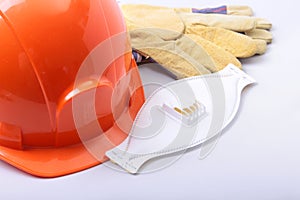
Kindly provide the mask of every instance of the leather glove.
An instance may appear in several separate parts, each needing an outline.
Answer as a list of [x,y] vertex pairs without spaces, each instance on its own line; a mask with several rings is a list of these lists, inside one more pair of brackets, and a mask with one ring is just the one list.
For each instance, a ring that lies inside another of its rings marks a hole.
[[[266,42],[259,39],[257,40],[234,31],[239,31],[251,33],[254,37],[254,31],[258,28],[270,28],[271,24],[265,20],[261,20],[257,18],[252,18],[248,16],[235,16],[233,11],[231,16],[228,15],[210,14],[188,13],[188,8],[187,11],[170,8],[145,5],[132,5],[130,4],[121,6],[122,8],[130,34],[133,48],[145,57],[150,57],[176,76],[177,78],[181,78],[219,71],[231,63],[241,68],[241,64],[235,57],[243,58],[252,56],[256,54],[263,54],[266,50]],[[253,11],[246,7],[249,16]],[[200,24],[199,20],[203,20]],[[236,25],[231,25],[236,22]]]
[[[180,8],[174,9],[187,21],[184,23],[188,23],[192,26],[203,25],[203,26],[218,27],[227,29],[241,33],[241,32],[254,39],[264,40],[268,43],[272,43],[272,34],[268,30],[272,29],[272,24],[268,21],[264,19],[252,17],[253,13],[251,8],[247,6],[221,6],[223,7],[203,9],[200,10],[192,8]],[[202,13],[214,13],[209,15]]]

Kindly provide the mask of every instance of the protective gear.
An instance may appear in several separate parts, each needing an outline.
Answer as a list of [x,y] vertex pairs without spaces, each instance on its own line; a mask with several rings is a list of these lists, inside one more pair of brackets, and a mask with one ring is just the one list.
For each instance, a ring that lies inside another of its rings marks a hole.
[[131,48],[126,32],[125,24],[118,6],[114,1],[84,0],[69,0],[15,1],[6,0],[0,2],[0,149],[0,158],[14,166],[34,175],[44,177],[54,177],[73,173],[99,164],[107,160],[104,153],[123,141],[127,135],[125,130],[130,129],[134,118],[144,101],[144,96],[140,78],[131,54]]
[[[126,21],[129,27],[129,30],[133,30],[139,28],[154,28],[172,30],[176,32],[182,33],[183,25],[190,28],[198,25],[202,26],[223,28],[240,33],[250,31],[256,29],[261,29],[268,30],[272,28],[272,24],[268,20],[251,16],[252,12],[245,12],[245,15],[242,15],[242,11],[239,16],[232,14],[207,14],[199,13],[194,11],[188,12],[194,9],[178,8],[172,8],[139,4],[126,4],[122,6],[122,10],[125,16]],[[245,6],[233,6],[236,8],[246,9]],[[167,37],[166,39],[175,39],[175,37]],[[175,10],[179,16],[173,15]],[[150,13],[152,14],[146,15],[143,13]],[[179,20],[182,19],[182,22]]]
[[[267,45],[266,41],[259,38],[254,39],[238,32],[246,32],[250,34],[252,30],[260,28],[270,29],[272,24],[265,20],[253,17],[244,16],[213,14],[200,14],[191,8],[190,11],[198,13],[192,13],[187,9],[176,9],[165,7],[152,6],[148,5],[129,4],[121,6],[129,29],[133,48],[144,56],[150,57],[171,72],[178,78],[183,78],[197,74],[198,75],[208,73],[202,68],[204,67],[210,72],[215,72],[221,70],[230,63],[234,64],[241,68],[241,64],[236,57],[245,58],[250,57],[256,54],[262,54],[267,50]],[[185,40],[186,43],[179,42],[190,36],[191,40]],[[191,58],[200,64],[190,63]],[[202,65],[200,72],[193,71]],[[196,45],[201,47],[197,47],[199,54],[197,54]],[[244,12],[249,15],[253,12]],[[181,30],[184,25],[184,31]],[[172,62],[176,60],[181,62]],[[177,12],[177,15],[173,14]]]
[[[253,13],[251,8],[247,6],[225,6],[218,8],[213,8],[214,12],[211,13],[214,13],[209,15],[200,13],[209,13],[207,12],[200,12],[196,9],[188,8],[190,9],[175,9],[175,11],[179,13],[182,18],[184,23],[188,25],[191,30],[193,27],[198,25],[203,26],[217,27],[226,29],[240,33],[244,33],[248,36],[253,39],[263,40],[267,42],[268,44],[272,42],[272,35],[269,30],[272,28],[272,24],[267,20],[262,18],[252,17]],[[226,12],[224,12],[219,8],[224,8]],[[208,9],[202,9],[199,11],[206,10]]]
[[[109,158],[130,173],[137,173],[141,166],[147,161],[151,159],[176,153],[185,151],[188,149],[204,143],[221,133],[221,131],[231,123],[237,113],[240,103],[242,89],[250,84],[255,83],[255,80],[234,66],[230,65],[218,73],[204,76],[193,77],[170,83],[159,88],[150,96],[142,107],[131,130],[127,139],[118,146],[106,153]],[[160,163],[159,168],[163,168]],[[152,169],[151,171],[158,169]]]
[[[268,21],[264,19],[252,17],[253,16],[253,12],[251,8],[247,6],[220,6],[222,7],[214,8],[199,9],[191,8],[174,8],[175,11],[179,13],[185,18],[195,25],[212,26],[223,28],[231,30],[238,32],[244,32],[248,36],[254,39],[264,40],[268,43],[272,43],[272,34],[268,30],[272,29],[272,24]],[[218,14],[223,14],[221,15],[202,15],[207,13]],[[197,14],[194,13],[201,13]]]

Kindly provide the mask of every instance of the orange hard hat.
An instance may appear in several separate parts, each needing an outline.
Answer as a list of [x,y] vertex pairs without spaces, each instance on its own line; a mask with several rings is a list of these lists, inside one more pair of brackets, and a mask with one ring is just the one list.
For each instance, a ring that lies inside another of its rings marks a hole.
[[42,177],[54,177],[68,174],[83,170],[106,161],[105,152],[119,144],[125,139],[135,117],[144,101],[144,94],[136,64],[132,58],[130,45],[126,32],[126,27],[117,3],[113,0],[1,0],[0,5],[0,158],[14,166],[31,174]]

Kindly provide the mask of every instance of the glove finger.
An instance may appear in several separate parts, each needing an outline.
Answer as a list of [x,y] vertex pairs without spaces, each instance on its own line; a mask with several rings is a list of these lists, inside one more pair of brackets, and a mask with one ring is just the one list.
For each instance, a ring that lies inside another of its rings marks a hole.
[[[130,32],[132,47],[140,52],[144,55],[150,56],[154,60],[167,70],[176,76],[177,80],[178,79],[194,76],[212,73],[201,64],[201,58],[192,57],[196,55],[190,55],[179,47],[176,43],[176,41],[166,41],[157,36],[155,33],[150,30],[144,30],[146,29],[140,30],[138,29]],[[191,45],[191,48],[197,52],[202,51],[200,47],[196,48],[195,45]]]
[[244,32],[252,30],[256,27],[257,21],[256,23],[256,18],[245,16],[223,15],[218,14],[214,14],[184,13],[179,13],[180,16],[186,26],[199,26],[218,27],[238,32]]
[[266,41],[268,45],[269,44],[272,43],[273,38],[272,33],[266,30],[262,29],[256,29],[252,30],[244,33],[248,36],[254,39],[258,39]]
[[227,6],[227,14],[230,15],[236,15],[249,16],[253,16],[253,12],[252,8],[248,6],[238,5],[229,5],[231,6]]
[[255,18],[256,23],[256,27],[257,29],[261,29],[270,30],[272,27],[272,23],[265,19],[261,18]]
[[242,65],[238,59],[230,53],[222,48],[211,42],[202,38],[203,37],[193,34],[187,34],[187,36],[194,40],[197,43],[202,46],[213,60],[215,64],[216,68],[216,70],[213,70],[209,69],[213,72],[216,72],[221,70],[227,66],[229,64],[233,64],[241,69],[242,69]]
[[236,57],[241,58],[245,58],[250,57],[256,54],[262,54],[266,51],[267,47],[267,45],[265,41],[261,40],[255,40],[245,35],[221,28],[214,27],[196,26],[189,26],[187,27],[186,28],[186,34],[195,34],[200,36],[209,41],[214,43],[218,46],[228,51]]
[[142,28],[152,28],[172,30],[172,31],[165,34],[161,32],[156,33],[162,38],[166,40],[170,40],[179,38],[183,32],[185,27],[179,16],[177,14],[172,8],[154,6],[138,4],[126,4],[121,6],[122,11],[129,31]]

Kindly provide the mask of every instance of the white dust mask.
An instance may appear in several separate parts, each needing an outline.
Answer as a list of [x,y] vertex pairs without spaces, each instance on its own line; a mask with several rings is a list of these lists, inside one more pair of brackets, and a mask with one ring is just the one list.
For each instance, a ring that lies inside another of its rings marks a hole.
[[118,146],[106,153],[112,162],[116,163],[130,173],[137,173],[140,167],[147,161],[154,158],[183,151],[196,146],[212,138],[222,131],[234,118],[238,110],[241,93],[246,86],[255,82],[251,77],[233,65],[229,65],[220,72],[213,74],[193,77],[172,82],[159,88],[149,97],[140,110],[135,120],[132,128],[126,140]]

